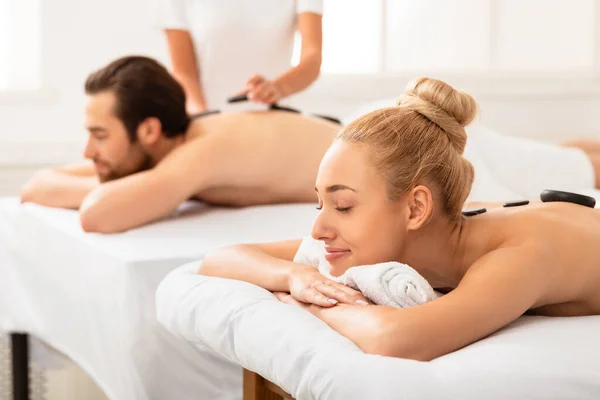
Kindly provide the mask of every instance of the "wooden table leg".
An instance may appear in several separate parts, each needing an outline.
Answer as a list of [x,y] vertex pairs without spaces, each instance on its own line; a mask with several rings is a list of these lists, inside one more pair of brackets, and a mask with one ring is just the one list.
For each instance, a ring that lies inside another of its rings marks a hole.
[[261,376],[251,371],[244,369],[243,374],[243,400],[294,400],[291,396],[279,387]]

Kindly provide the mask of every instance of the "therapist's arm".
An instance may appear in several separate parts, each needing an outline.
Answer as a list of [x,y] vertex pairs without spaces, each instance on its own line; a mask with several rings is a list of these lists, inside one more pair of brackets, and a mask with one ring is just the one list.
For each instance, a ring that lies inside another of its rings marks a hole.
[[94,166],[90,163],[83,163],[85,164],[73,165],[53,169],[49,168],[39,170],[29,179],[21,189],[21,203],[29,202],[51,207],[55,207],[73,209],[78,209],[86,196],[95,188],[99,185],[99,181],[95,173]]
[[318,78],[320,71],[322,59],[322,16],[311,12],[305,12],[298,15],[298,27],[302,40],[299,64],[275,79],[274,83],[279,89],[281,93],[281,97],[286,97],[298,92],[306,88],[310,85]]
[[165,30],[173,71],[173,75],[183,87],[186,95],[186,110],[190,115],[206,111],[206,104],[200,79],[200,75],[193,43],[193,39],[188,31],[175,29],[167,29]]
[[298,15],[298,26],[302,39],[301,52],[299,64],[292,68],[273,80],[267,80],[263,75],[255,75],[249,78],[246,85],[246,89],[240,93],[248,93],[249,100],[270,104],[277,102],[282,98],[287,97],[303,90],[313,83],[318,77],[320,72],[322,57],[322,19],[321,15],[309,12],[305,12]]

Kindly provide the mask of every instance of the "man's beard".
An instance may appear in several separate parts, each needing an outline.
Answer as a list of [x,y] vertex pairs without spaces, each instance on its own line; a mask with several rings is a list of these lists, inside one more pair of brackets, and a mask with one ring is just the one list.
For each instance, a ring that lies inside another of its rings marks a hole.
[[152,161],[151,157],[148,153],[144,153],[143,157],[144,157],[140,164],[135,168],[133,170],[126,173],[120,172],[118,167],[112,167],[107,163],[103,161],[98,160],[94,160],[95,163],[100,163],[108,168],[108,172],[104,174],[97,173],[98,178],[101,183],[103,183],[118,179],[140,172],[145,171],[152,168]]

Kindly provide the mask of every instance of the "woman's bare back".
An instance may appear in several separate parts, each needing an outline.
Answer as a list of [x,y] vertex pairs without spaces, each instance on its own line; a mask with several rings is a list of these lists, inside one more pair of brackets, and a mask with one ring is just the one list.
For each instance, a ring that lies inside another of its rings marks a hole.
[[488,208],[488,212],[472,218],[473,228],[471,234],[487,236],[489,241],[499,247],[523,246],[531,251],[536,258],[546,263],[548,282],[544,285],[547,289],[529,312],[533,314],[557,316],[567,316],[600,314],[600,209],[593,209],[574,204],[554,202],[556,203],[538,203],[512,208]]

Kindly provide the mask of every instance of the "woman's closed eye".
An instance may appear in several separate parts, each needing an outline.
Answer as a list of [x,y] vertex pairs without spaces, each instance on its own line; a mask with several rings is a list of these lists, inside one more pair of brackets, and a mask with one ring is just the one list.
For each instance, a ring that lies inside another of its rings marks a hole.
[[[347,212],[353,207],[335,207],[336,210],[340,212]],[[323,205],[320,205],[316,207],[317,210],[321,210],[323,209]]]

